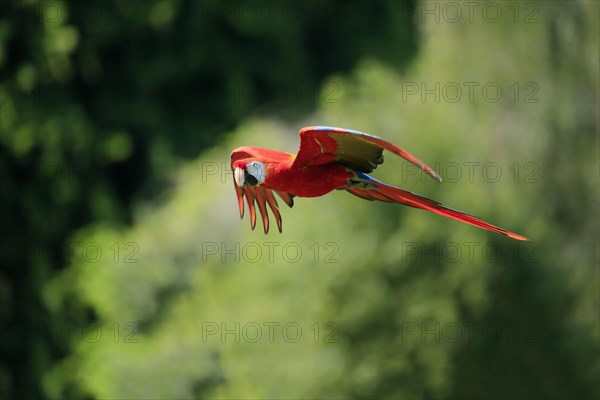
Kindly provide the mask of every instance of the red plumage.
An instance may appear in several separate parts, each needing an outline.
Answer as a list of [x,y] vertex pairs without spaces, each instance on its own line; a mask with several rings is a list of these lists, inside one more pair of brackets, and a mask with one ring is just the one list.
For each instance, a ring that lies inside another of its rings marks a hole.
[[387,185],[367,175],[383,162],[383,151],[386,150],[404,158],[422,169],[437,181],[441,181],[439,175],[423,162],[403,149],[375,136],[353,130],[320,126],[313,126],[300,129],[300,147],[297,155],[279,151],[248,146],[237,148],[231,153],[231,165],[234,176],[234,182],[241,218],[244,214],[244,196],[250,213],[251,226],[253,230],[256,222],[256,205],[259,209],[265,233],[269,231],[268,205],[274,215],[280,232],[282,231],[282,218],[273,192],[277,193],[289,207],[293,207],[293,197],[319,197],[337,189],[342,189],[364,199],[398,203],[426,210],[520,240],[528,240],[525,237],[492,225],[473,216],[448,208],[433,200],[404,190]]

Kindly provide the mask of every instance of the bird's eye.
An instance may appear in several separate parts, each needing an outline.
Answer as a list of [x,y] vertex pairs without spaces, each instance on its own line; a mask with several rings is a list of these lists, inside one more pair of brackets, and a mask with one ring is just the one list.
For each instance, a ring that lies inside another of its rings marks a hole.
[[252,175],[250,174],[246,171],[244,171],[244,179],[246,183],[252,186],[256,186],[258,184],[258,180]]

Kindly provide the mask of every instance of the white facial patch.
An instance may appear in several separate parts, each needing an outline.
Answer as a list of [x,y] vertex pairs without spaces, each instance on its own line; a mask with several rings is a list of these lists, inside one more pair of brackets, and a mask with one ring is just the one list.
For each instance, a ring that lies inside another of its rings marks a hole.
[[246,164],[246,169],[247,173],[251,175],[256,179],[257,183],[258,184],[262,184],[264,182],[265,178],[265,167],[263,163],[257,161],[253,161]]
[[234,178],[236,183],[239,187],[243,187],[244,183],[245,183],[244,172],[241,168],[237,167],[236,166],[234,173]]

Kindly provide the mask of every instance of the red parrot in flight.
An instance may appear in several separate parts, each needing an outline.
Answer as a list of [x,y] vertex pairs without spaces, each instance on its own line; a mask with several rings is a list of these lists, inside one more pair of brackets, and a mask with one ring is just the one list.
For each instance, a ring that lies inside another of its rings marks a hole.
[[363,199],[397,203],[426,210],[520,240],[529,240],[522,236],[487,223],[473,216],[446,207],[438,202],[405,190],[390,186],[367,175],[383,162],[383,150],[389,151],[409,161],[422,169],[440,183],[440,176],[423,162],[406,151],[376,136],[354,130],[323,126],[308,126],[299,131],[300,147],[296,155],[269,149],[247,146],[236,148],[231,155],[231,167],[233,172],[235,189],[241,218],[244,214],[244,196],[249,209],[251,226],[253,230],[256,223],[256,204],[261,214],[265,235],[269,229],[268,205],[274,215],[280,232],[282,231],[282,218],[273,192],[277,193],[289,207],[293,207],[293,197],[320,197],[334,190],[344,190]]

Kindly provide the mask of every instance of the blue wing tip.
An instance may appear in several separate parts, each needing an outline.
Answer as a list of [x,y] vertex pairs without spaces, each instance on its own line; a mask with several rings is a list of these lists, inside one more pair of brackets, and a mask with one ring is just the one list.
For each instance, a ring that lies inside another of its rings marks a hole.
[[361,179],[366,181],[373,182],[381,184],[385,184],[384,183],[370,176],[365,173],[359,171],[353,170],[351,170],[357,177]]

